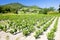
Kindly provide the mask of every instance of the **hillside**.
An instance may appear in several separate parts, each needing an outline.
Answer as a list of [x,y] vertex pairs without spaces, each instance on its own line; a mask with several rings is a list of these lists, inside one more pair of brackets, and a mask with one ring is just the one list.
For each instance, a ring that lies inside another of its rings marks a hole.
[[0,13],[3,12],[3,13],[8,12],[14,12],[18,9],[24,7],[24,5],[17,3],[9,3],[11,4],[1,5],[0,6],[0,10],[1,8]]
[[35,6],[26,6],[22,4],[18,3],[9,3],[11,4],[0,5],[0,13],[9,13],[10,12],[18,14],[21,13],[37,13],[41,14],[39,13],[47,14],[47,12],[56,10],[53,8],[55,7],[45,8],[41,8],[37,6],[33,5]]

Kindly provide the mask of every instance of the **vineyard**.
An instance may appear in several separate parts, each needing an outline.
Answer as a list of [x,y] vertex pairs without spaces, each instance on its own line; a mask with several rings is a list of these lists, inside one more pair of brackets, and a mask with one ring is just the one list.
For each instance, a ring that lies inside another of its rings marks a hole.
[[56,37],[58,37],[57,34],[58,33],[60,33],[60,32],[57,32],[60,30],[58,30],[60,23],[59,24],[60,18],[56,16],[47,15],[43,14],[45,15],[39,14],[34,14],[30,15],[32,14],[28,15],[30,14],[24,15],[2,15],[1,13],[0,18],[0,40],[60,40]]

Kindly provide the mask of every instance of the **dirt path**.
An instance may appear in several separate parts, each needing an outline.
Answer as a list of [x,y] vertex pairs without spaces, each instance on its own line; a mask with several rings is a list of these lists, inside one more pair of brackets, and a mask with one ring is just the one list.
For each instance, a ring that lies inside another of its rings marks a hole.
[[39,39],[36,40],[48,40],[47,37],[47,33],[50,32],[51,28],[52,29],[57,18],[55,18],[55,19],[47,30],[47,31],[44,32],[42,36],[41,34]]
[[5,39],[6,33],[5,32],[1,31],[0,34],[0,40],[7,40]]
[[60,40],[60,18],[59,16],[58,24],[57,28],[58,27],[56,32],[55,35],[55,40]]

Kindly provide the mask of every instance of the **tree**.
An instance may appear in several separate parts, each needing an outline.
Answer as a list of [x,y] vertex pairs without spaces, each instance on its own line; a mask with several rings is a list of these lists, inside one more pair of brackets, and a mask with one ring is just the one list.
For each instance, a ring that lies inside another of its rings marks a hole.
[[60,4],[59,6],[59,14],[60,12]]
[[54,11],[55,10],[54,7],[50,7],[49,10],[50,11]]
[[0,6],[0,14],[2,11],[2,6]]
[[42,10],[44,14],[48,14],[46,13],[50,10],[47,8],[45,8]]

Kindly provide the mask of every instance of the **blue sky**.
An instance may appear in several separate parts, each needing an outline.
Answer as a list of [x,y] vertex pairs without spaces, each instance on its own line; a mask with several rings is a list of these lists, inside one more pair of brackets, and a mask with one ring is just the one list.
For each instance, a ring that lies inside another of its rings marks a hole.
[[22,4],[25,5],[30,6],[35,5],[43,8],[48,7],[56,7],[54,8],[58,9],[60,2],[60,0],[0,0],[0,5],[8,4],[9,3],[13,3],[17,2]]

